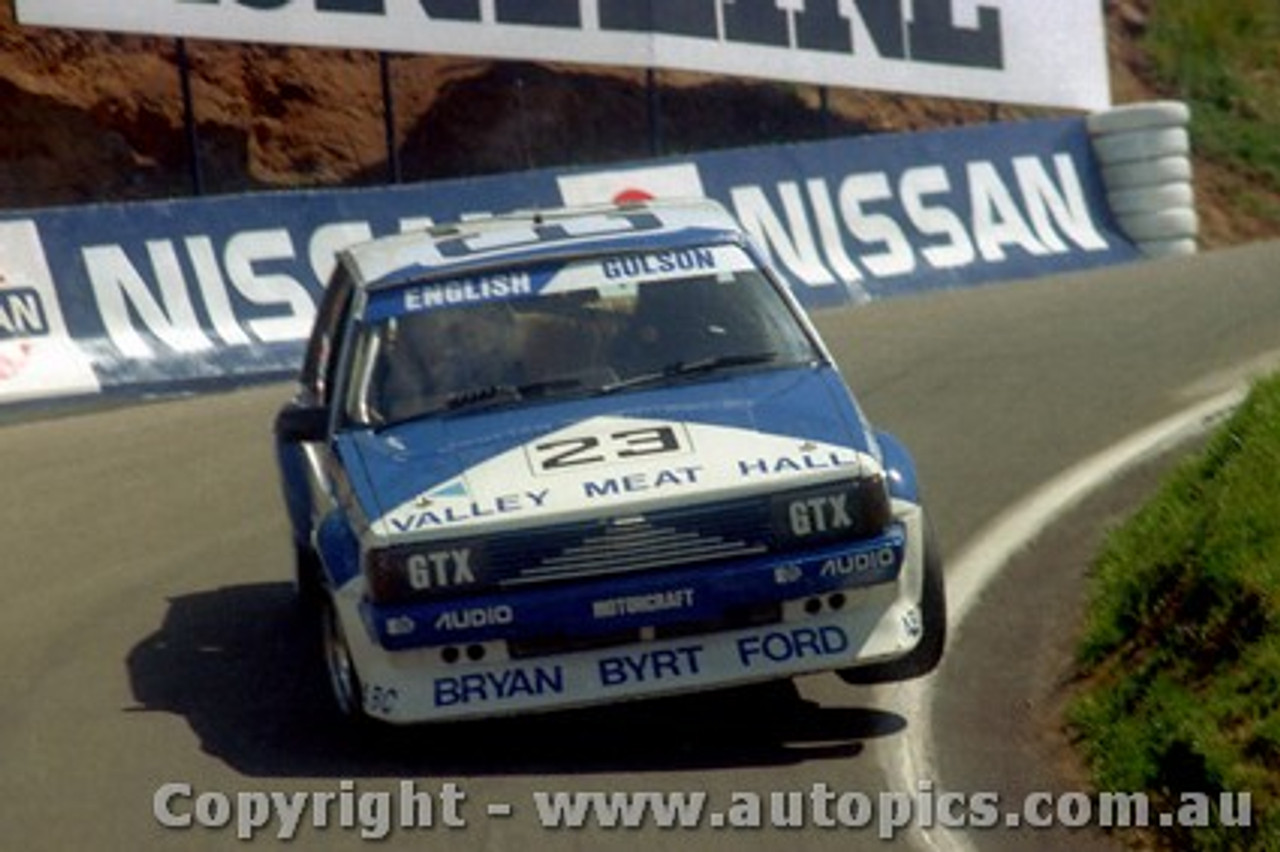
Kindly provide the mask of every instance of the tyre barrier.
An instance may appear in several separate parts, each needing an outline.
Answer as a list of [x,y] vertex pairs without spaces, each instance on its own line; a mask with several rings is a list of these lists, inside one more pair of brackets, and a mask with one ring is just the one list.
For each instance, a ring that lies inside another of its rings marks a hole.
[[1189,126],[1190,110],[1185,103],[1173,100],[1128,105],[1087,116],[1086,125],[1107,193],[1108,202],[1120,230],[1149,258],[1187,255],[1196,252],[1199,222],[1195,207]]

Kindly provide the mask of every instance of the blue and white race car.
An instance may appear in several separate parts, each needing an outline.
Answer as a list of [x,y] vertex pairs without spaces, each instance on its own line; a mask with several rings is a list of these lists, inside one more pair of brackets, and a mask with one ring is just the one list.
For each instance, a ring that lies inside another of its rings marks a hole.
[[319,618],[323,653],[340,711],[400,723],[507,714],[709,689],[833,669],[854,683],[910,678],[933,670],[942,655],[946,621],[942,570],[917,491],[913,462],[900,442],[871,428],[801,308],[729,214],[715,203],[698,201],[555,210],[462,223],[368,242],[343,251],[319,311],[295,398],[277,415],[276,444],[296,551],[299,597]]

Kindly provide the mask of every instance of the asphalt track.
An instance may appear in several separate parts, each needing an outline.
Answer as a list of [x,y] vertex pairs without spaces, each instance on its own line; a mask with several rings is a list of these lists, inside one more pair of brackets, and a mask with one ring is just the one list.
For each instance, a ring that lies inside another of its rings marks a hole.
[[[727,694],[520,720],[386,733],[349,734],[336,728],[290,603],[288,547],[270,450],[269,421],[288,388],[272,387],[7,426],[0,430],[0,464],[9,506],[1,517],[0,622],[0,849],[47,850],[225,849],[238,846],[233,829],[165,830],[153,817],[153,794],[167,782],[185,782],[197,792],[396,791],[403,779],[431,792],[452,781],[468,796],[460,811],[468,826],[396,832],[381,848],[514,849],[711,848],[870,849],[881,846],[872,833],[810,826],[803,830],[557,831],[539,827],[529,798],[532,790],[705,791],[722,807],[734,792],[880,791],[915,722],[895,689],[854,689],[829,676]],[[898,434],[915,452],[945,554],[957,553],[999,515],[1067,468],[1153,423],[1235,385],[1280,353],[1280,242],[1184,260],[1142,264],[1095,273],[878,303],[818,320],[872,420]],[[983,760],[944,700],[933,718],[944,790],[958,777],[970,792],[986,789]],[[989,659],[966,660],[963,640],[937,682],[966,688],[956,669],[1005,671],[1027,654],[1022,634],[1000,637],[998,621],[980,600],[968,616],[996,637],[978,645]],[[1066,611],[1051,587],[1026,582],[1019,593],[991,592],[1008,612]],[[299,849],[363,848],[358,830],[305,828]],[[1008,711],[1010,696],[991,694],[990,717]],[[1021,845],[1004,835],[999,848],[1045,848],[1034,836]],[[511,804],[511,816],[488,816],[487,804]]]

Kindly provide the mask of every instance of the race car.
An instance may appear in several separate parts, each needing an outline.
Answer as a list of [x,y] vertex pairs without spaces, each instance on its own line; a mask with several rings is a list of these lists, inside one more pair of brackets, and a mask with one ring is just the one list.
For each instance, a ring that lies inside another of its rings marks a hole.
[[723,207],[701,199],[522,212],[375,239],[340,252],[307,348],[298,393],[276,416],[275,442],[294,545],[299,599],[313,617],[337,708],[349,717],[407,723],[522,713],[673,694],[834,670],[851,682],[877,682],[921,676],[937,666],[945,644],[946,606],[941,563],[921,501],[912,458],[901,443],[870,425],[803,310],[759,249]]

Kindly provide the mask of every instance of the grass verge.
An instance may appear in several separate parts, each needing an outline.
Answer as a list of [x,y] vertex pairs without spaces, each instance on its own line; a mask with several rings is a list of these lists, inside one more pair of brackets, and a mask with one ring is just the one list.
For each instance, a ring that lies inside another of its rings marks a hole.
[[1068,719],[1100,791],[1147,791],[1154,810],[1176,812],[1185,793],[1208,793],[1215,803],[1222,792],[1250,793],[1252,828],[1161,829],[1160,841],[1170,849],[1280,852],[1280,379],[1279,375],[1258,384],[1243,405],[1198,454],[1173,471],[1153,500],[1109,537],[1090,577],[1090,602],[1079,657],[1083,686],[1068,710]]
[[[1142,42],[1161,85],[1192,105],[1192,136],[1197,152],[1250,177],[1273,192],[1280,189],[1280,4],[1274,0],[1158,0],[1152,7],[1150,26]],[[1262,214],[1272,221],[1280,222],[1280,211],[1268,209]],[[1266,193],[1258,193],[1246,203],[1265,204]]]

